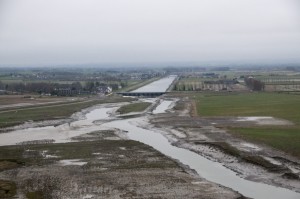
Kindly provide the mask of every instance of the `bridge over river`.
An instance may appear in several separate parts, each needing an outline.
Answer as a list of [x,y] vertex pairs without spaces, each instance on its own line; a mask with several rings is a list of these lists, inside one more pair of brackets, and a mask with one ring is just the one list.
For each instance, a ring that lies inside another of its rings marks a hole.
[[174,81],[176,80],[177,76],[175,75],[172,75],[168,76],[153,82],[142,87],[137,89],[130,92],[119,92],[116,94],[120,94],[124,96],[139,96],[152,97],[156,97],[165,94]]

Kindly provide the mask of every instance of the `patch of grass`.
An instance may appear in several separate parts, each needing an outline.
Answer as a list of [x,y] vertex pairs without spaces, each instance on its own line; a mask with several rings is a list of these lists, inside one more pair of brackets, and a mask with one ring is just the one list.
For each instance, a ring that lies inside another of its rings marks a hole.
[[29,199],[43,199],[44,197],[42,192],[40,191],[36,191],[34,192],[30,192],[26,193],[26,197]]
[[255,142],[266,144],[277,149],[284,151],[297,157],[300,157],[300,96],[298,95],[275,93],[242,93],[238,94],[230,93],[221,93],[217,94],[195,94],[194,98],[196,105],[198,115],[203,116],[271,116],[288,120],[294,122],[295,126],[269,126],[249,127],[245,128],[241,127],[233,128],[229,128],[231,133],[244,139]]
[[0,198],[9,198],[13,197],[16,193],[16,184],[13,182],[4,180],[0,180]]
[[82,135],[70,138],[73,140],[80,141],[91,141],[100,140],[104,139],[108,137],[116,137],[116,136],[113,130],[98,130],[100,131],[96,131]]
[[132,112],[139,112],[143,111],[152,104],[148,102],[141,102],[139,103],[134,103],[127,105],[125,105],[119,108],[117,111],[118,112],[121,114],[124,114]]
[[15,160],[0,160],[0,172],[5,170],[12,169],[19,167],[21,164],[22,163]]
[[275,127],[277,128],[268,127],[238,128],[230,128],[230,132],[235,135],[247,140],[262,143],[278,149],[289,153],[297,157],[300,157],[300,127],[298,126],[296,127],[287,128],[281,127],[282,128]]
[[[53,103],[61,101],[66,101],[66,100],[71,98],[67,97],[57,97],[49,96],[31,95],[0,95],[0,105],[11,105],[21,103],[28,103],[32,104],[39,103],[44,103],[51,102]],[[2,110],[5,108],[1,107]]]
[[115,103],[128,101],[132,101],[132,98],[126,98],[113,96],[101,99],[96,99],[88,101],[71,103],[66,104],[49,106],[45,106],[30,108],[24,108],[6,112],[0,112],[0,128],[21,124],[29,120],[38,121],[54,119],[63,118],[69,117],[70,115],[83,109],[94,105],[106,103]]

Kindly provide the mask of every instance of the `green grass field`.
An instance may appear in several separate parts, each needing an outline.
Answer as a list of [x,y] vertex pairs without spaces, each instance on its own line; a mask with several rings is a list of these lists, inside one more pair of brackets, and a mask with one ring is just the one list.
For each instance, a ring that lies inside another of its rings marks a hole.
[[300,125],[300,95],[285,94],[271,93],[245,93],[237,94],[222,93],[218,94],[199,94],[195,95],[195,99],[197,107],[197,111],[200,116],[271,116],[286,119],[291,121]]
[[286,119],[293,122],[295,126],[283,126],[279,127],[273,126],[262,126],[242,128],[230,128],[229,130],[235,135],[251,141],[263,143],[291,154],[300,158],[300,95],[272,93],[246,93],[236,94],[222,93],[220,94],[197,94],[193,96],[196,103],[197,112],[199,116],[272,116],[278,118]]
[[117,111],[118,112],[121,114],[126,114],[132,112],[139,112],[143,111],[151,105],[151,103],[147,102],[141,102],[139,103],[135,103],[127,105],[125,105],[119,108]]
[[298,126],[292,128],[265,127],[265,128],[261,127],[247,128],[232,128],[230,129],[231,133],[247,140],[257,142],[263,143],[280,150],[285,151],[295,156],[300,157],[300,127]]

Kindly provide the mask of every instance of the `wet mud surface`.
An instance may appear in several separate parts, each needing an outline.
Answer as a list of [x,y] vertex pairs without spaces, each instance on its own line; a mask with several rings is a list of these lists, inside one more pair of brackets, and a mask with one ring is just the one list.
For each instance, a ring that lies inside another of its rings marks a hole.
[[[48,137],[44,139],[30,139],[20,142],[15,141],[16,146],[0,146],[0,178],[13,189],[14,185],[16,190],[10,190],[10,194],[15,193],[17,198],[33,198],[37,197],[50,198],[243,198],[240,194],[230,189],[208,181],[200,177],[197,173],[181,163],[166,156],[151,147],[136,141],[128,140],[128,132],[115,128],[108,128],[100,125],[116,120],[122,120],[122,117],[114,112],[119,108],[114,105],[107,104],[86,109],[65,120],[40,122],[14,127],[16,131],[36,127],[52,125],[56,122],[61,132],[78,132],[74,134],[65,134],[64,139]],[[152,100],[153,106],[142,113],[130,115],[132,117],[145,117],[150,123],[143,124],[142,128],[149,129],[162,133],[173,145],[192,151],[210,160],[220,163],[236,173],[241,177],[249,180],[286,188],[300,192],[299,174],[300,168],[299,160],[268,147],[246,142],[227,133],[223,128],[229,124],[238,126],[257,125],[266,125],[266,123],[257,123],[257,118],[202,118],[190,116],[190,105],[181,100],[165,98],[162,108],[153,114],[152,110],[160,106],[159,103],[164,101]],[[103,108],[104,112],[99,115],[92,112],[96,108]],[[273,121],[277,122],[277,118],[265,118],[268,124]],[[287,121],[282,121],[281,125],[292,125]]]
[[260,118],[258,117],[240,118],[235,117],[220,117],[212,118],[190,117],[191,110],[186,111],[191,107],[187,101],[180,100],[179,105],[181,102],[180,109],[175,107],[173,112],[152,116],[150,120],[154,128],[161,129],[161,131],[169,140],[173,145],[193,151],[215,162],[219,162],[226,167],[234,171],[240,176],[251,181],[260,182],[289,189],[300,192],[300,161],[296,158],[264,145],[250,143],[233,136],[226,131],[224,127],[231,126],[243,127],[257,125],[268,125],[272,124],[283,125],[293,125],[288,121],[267,117]]
[[[12,159],[5,162],[11,162],[17,160],[23,163],[16,166],[13,162],[13,167],[5,167],[0,174],[0,178],[5,182],[11,186],[16,185],[16,198],[32,198],[36,197],[49,198],[240,198],[241,195],[228,189],[200,178],[196,175],[183,168],[175,161],[168,158],[152,148],[139,142],[128,140],[123,140],[117,135],[121,132],[116,133],[112,131],[98,131],[74,138],[77,142],[54,144],[41,144],[17,146],[5,146],[1,147],[0,158],[0,164],[4,165],[3,159],[8,153]],[[117,140],[107,140],[106,138],[112,139],[113,137]]]

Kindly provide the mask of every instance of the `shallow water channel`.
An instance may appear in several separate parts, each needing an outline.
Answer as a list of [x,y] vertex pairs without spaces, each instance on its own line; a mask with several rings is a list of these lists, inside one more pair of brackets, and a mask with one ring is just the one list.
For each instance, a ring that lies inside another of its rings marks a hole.
[[101,107],[103,108],[98,108],[91,111],[86,114],[84,118],[70,123],[65,123],[61,125],[55,126],[51,126],[28,128],[22,129],[9,132],[5,133],[0,133],[0,146],[10,145],[14,145],[20,143],[29,141],[42,140],[52,140],[56,143],[61,143],[70,142],[72,137],[74,137],[94,131],[100,130],[98,126],[93,123],[96,120],[105,120],[109,119],[109,113],[116,107]]
[[[118,120],[103,124],[104,126],[128,131],[128,137],[133,140],[139,141],[151,146],[162,153],[172,158],[177,160],[193,169],[202,177],[208,180],[233,189],[233,190],[237,191],[245,196],[257,199],[265,199],[269,198],[276,199],[300,199],[300,194],[290,190],[272,186],[266,184],[249,181],[239,177],[236,173],[226,168],[221,164],[217,162],[214,162],[205,158],[200,155],[186,149],[175,147],[163,135],[158,132],[140,127],[141,123],[148,122],[146,117],[137,118],[124,120]],[[158,106],[160,112],[164,112],[160,106]]]
[[169,87],[172,83],[177,77],[176,75],[171,75],[169,76],[168,76],[153,82],[137,89],[130,92],[165,92]]
[[[52,139],[57,143],[66,142],[70,142],[72,137],[103,129],[118,129],[128,131],[127,135],[129,139],[136,140],[151,146],[162,153],[188,166],[193,169],[202,177],[208,180],[233,189],[248,197],[259,199],[264,199],[268,198],[277,199],[300,199],[300,194],[290,190],[250,181],[238,177],[236,173],[226,168],[220,163],[214,162],[186,149],[175,147],[157,130],[143,128],[142,126],[147,127],[148,121],[146,116],[130,119],[118,119],[109,117],[109,113],[117,109],[120,105],[113,105],[106,106],[104,105],[93,110],[85,114],[85,118],[69,123],[57,126],[50,126],[24,129],[0,134],[0,145],[12,145],[20,142],[36,140]],[[153,114],[164,113],[167,109],[171,107],[172,101],[162,101],[153,112]],[[101,122],[94,123],[94,121],[99,121]]]
[[164,100],[151,112],[154,114],[164,113],[169,109],[170,109],[172,105],[174,102],[170,100]]

